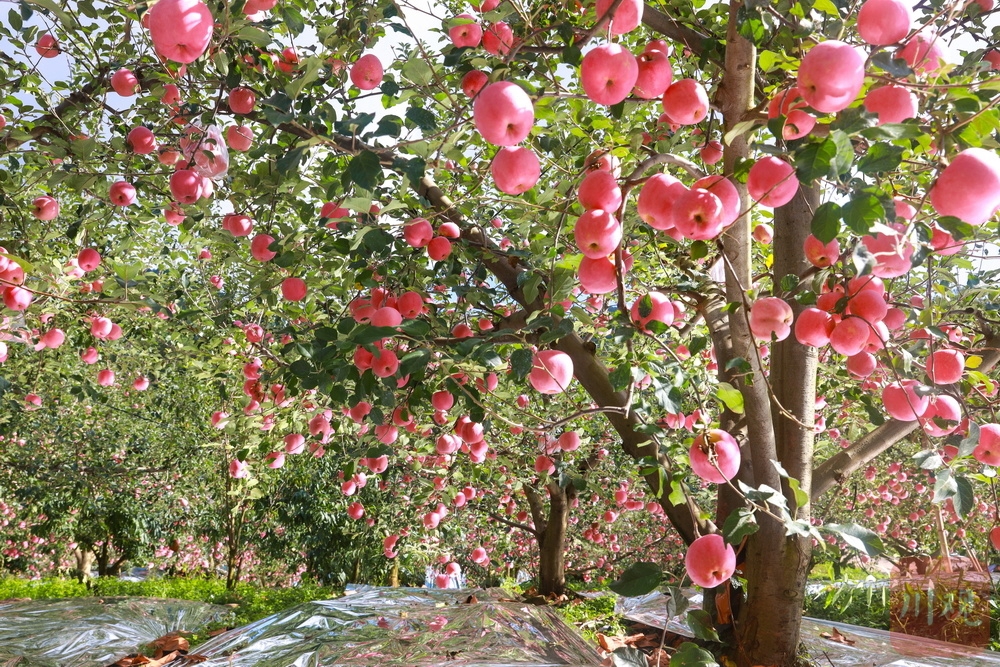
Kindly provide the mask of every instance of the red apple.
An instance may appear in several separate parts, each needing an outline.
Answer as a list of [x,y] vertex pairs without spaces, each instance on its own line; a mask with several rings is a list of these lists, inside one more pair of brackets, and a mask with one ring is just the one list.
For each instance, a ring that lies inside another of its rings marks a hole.
[[234,125],[227,128],[226,133],[226,144],[233,150],[243,152],[249,150],[253,143],[254,136],[252,128],[246,125]]
[[[644,0],[625,0],[620,3],[615,11],[611,16],[610,25],[610,35],[621,35],[632,31],[641,23],[644,7]],[[612,4],[612,0],[597,0],[595,7],[597,20],[607,14]]]
[[529,374],[528,379],[533,388],[544,394],[557,394],[566,390],[573,378],[574,367],[569,355],[561,351],[549,349],[540,351],[535,354],[532,368]]
[[60,47],[55,37],[49,33],[45,33],[39,37],[34,48],[39,55],[44,58],[55,58],[60,52]]
[[772,226],[766,223],[759,223],[754,228],[752,232],[752,238],[762,244],[767,245],[771,243],[773,239],[773,230]]
[[32,201],[32,215],[37,219],[43,221],[49,221],[55,219],[59,214],[59,204],[57,200],[50,196],[41,196]]
[[286,74],[292,73],[296,68],[300,60],[295,49],[291,47],[284,48],[279,57],[275,63],[276,68]]
[[893,123],[899,123],[910,118],[914,118],[917,114],[917,101],[915,96],[907,89],[901,86],[887,85],[869,91],[864,100],[864,106],[868,112],[878,114],[878,124]]
[[261,262],[268,262],[278,254],[268,248],[275,242],[275,238],[267,234],[259,233],[251,240],[251,254],[254,259]]
[[574,237],[578,246],[585,257],[596,259],[605,258],[615,250],[621,241],[622,237],[622,227],[616,218],[609,212],[599,209],[592,209],[584,213],[577,221],[574,227]]
[[877,46],[884,46],[900,42],[909,32],[912,21],[912,11],[909,3],[905,0],[866,0],[859,11],[857,17],[857,28],[859,35],[866,43]]
[[955,431],[959,426],[962,419],[961,406],[955,398],[947,395],[940,394],[930,396],[929,406],[920,418],[921,425],[926,433],[933,437],[944,437]]
[[960,351],[953,349],[940,349],[931,354],[928,358],[926,368],[928,376],[933,384],[946,385],[958,382],[964,373],[965,363],[965,357]]
[[638,74],[634,89],[634,94],[643,99],[660,99],[672,83],[672,73],[671,64],[665,51],[648,48],[637,57]]
[[795,323],[794,331],[796,339],[801,344],[814,347],[822,347],[830,342],[830,336],[833,331],[835,324],[833,317],[827,312],[818,308],[810,307],[800,313]]
[[586,210],[599,209],[611,212],[617,211],[622,202],[622,192],[615,177],[610,172],[601,170],[591,170],[584,178],[578,187],[577,194],[578,200]]
[[812,108],[825,113],[835,113],[849,106],[857,97],[863,85],[865,58],[858,49],[851,45],[837,40],[828,40],[818,44],[808,51],[801,61],[798,77],[798,87],[803,98]]
[[783,299],[776,297],[765,297],[757,300],[752,304],[749,314],[749,322],[751,331],[756,338],[765,341],[771,341],[773,336],[778,341],[785,340],[791,333],[791,327],[794,317],[792,309]]
[[699,154],[703,162],[707,165],[713,165],[719,162],[724,156],[724,150],[721,142],[714,140],[710,140],[700,149]]
[[840,248],[839,243],[836,238],[825,245],[813,235],[809,235],[804,242],[804,253],[807,259],[815,266],[819,268],[823,268],[831,265],[839,259],[840,253]]
[[929,396],[919,394],[917,390],[921,385],[912,379],[905,379],[888,385],[882,390],[882,400],[887,412],[895,419],[906,422],[915,421],[929,408]]
[[101,257],[97,251],[91,248],[83,248],[78,254],[77,259],[77,263],[81,270],[85,272],[89,272],[95,269],[100,265]]
[[541,166],[537,157],[530,148],[520,147],[503,147],[498,151],[491,164],[491,170],[497,189],[507,194],[518,195],[530,190],[537,182],[541,174]]
[[427,243],[427,252],[429,257],[435,261],[442,261],[450,255],[452,249],[452,245],[449,239],[443,236],[435,236]]
[[367,91],[377,87],[381,84],[384,74],[384,70],[379,58],[375,55],[370,53],[360,57],[352,66],[349,75],[352,82],[358,89]]
[[468,47],[473,48],[478,47],[482,40],[483,34],[482,27],[475,22],[475,18],[471,14],[464,13],[459,15],[453,20],[456,24],[449,28],[449,36],[456,48],[464,48]]
[[873,373],[877,366],[877,360],[871,353],[865,352],[861,352],[847,359],[846,367],[851,376],[860,379],[868,377]]
[[306,283],[300,278],[296,277],[288,277],[283,280],[281,284],[281,290],[283,298],[290,301],[300,301],[305,298],[307,291]]
[[109,369],[104,369],[98,372],[97,380],[98,384],[106,387],[115,385],[115,373]]
[[229,95],[229,107],[232,112],[236,114],[248,114],[253,111],[256,103],[256,96],[253,90],[249,88],[241,86],[233,89]]
[[612,258],[605,257],[598,259],[583,257],[578,270],[578,276],[582,289],[591,294],[605,294],[614,291],[617,286],[617,272],[615,263]]
[[936,72],[945,64],[944,57],[944,40],[931,30],[919,32],[909,39],[905,45],[898,50],[896,57],[901,58],[918,74],[928,73],[932,74]]
[[43,348],[56,349],[62,345],[65,341],[65,334],[61,329],[53,328],[41,335],[39,339],[39,345]]
[[709,104],[707,93],[703,85],[694,79],[686,78],[672,83],[664,93],[662,99],[662,107],[672,122],[681,125],[692,125],[701,122],[708,114]]
[[709,175],[694,182],[691,188],[699,188],[709,191],[720,199],[723,207],[723,226],[727,227],[733,223],[739,215],[741,206],[741,201],[739,193],[732,181],[722,175]]
[[985,424],[980,427],[980,436],[978,444],[973,452],[974,458],[981,463],[995,467],[1000,466],[1000,425],[996,424]]
[[725,226],[725,213],[722,202],[719,197],[707,190],[697,187],[692,187],[677,196],[673,203],[671,214],[672,227],[685,238],[696,240],[708,240],[717,237],[722,231]]
[[816,118],[811,114],[800,109],[792,109],[787,115],[782,130],[782,136],[784,140],[790,141],[802,138],[810,134],[816,125]]
[[168,84],[163,87],[163,91],[160,99],[163,104],[170,105],[174,105],[180,102],[181,98],[177,85],[173,84]]
[[636,206],[640,218],[655,229],[662,230],[672,229],[673,222],[672,211],[675,200],[688,189],[677,178],[665,173],[658,173],[650,177],[642,187],[640,191]]
[[488,75],[480,70],[471,70],[463,76],[461,84],[463,92],[470,98],[474,97],[485,87],[489,80]]
[[415,218],[405,225],[403,229],[404,240],[412,247],[418,248],[426,246],[432,239],[434,235],[433,228],[429,221],[423,218]]
[[794,197],[798,190],[799,184],[794,168],[786,162],[773,156],[768,156],[760,159],[750,168],[747,181],[747,190],[750,196],[755,201],[765,206],[775,208],[785,205]]
[[863,351],[868,343],[871,329],[869,324],[860,317],[850,316],[844,318],[835,325],[830,335],[830,345],[837,352],[849,357],[853,356]]
[[580,79],[586,95],[596,103],[609,106],[619,103],[627,97],[636,83],[639,70],[635,56],[621,45],[615,44],[607,44],[591,49],[583,58],[580,69]]
[[8,286],[3,289],[3,300],[6,307],[11,310],[20,311],[26,310],[33,300],[33,294],[20,286]]
[[150,154],[157,149],[155,136],[151,130],[144,126],[137,126],[131,130],[127,136],[127,141],[135,154]]
[[534,123],[534,110],[530,97],[517,85],[508,81],[501,81],[489,85],[482,89],[474,101],[473,113],[476,128],[487,142],[500,146],[513,146],[524,140],[530,132]]
[[135,95],[140,89],[139,81],[132,71],[124,68],[121,68],[112,75],[110,83],[115,92],[122,97],[130,97]]
[[1000,206],[1000,158],[993,151],[980,148],[970,148],[959,153],[941,173],[930,191],[930,201],[936,212],[942,216],[953,216],[973,225],[980,225],[989,220]]
[[995,550],[1000,551],[1000,526],[996,526],[991,529],[989,534],[989,538],[991,545]]
[[245,215],[237,214],[228,214],[223,217],[222,224],[222,229],[230,232],[235,237],[244,237],[249,235],[253,229],[253,222],[251,218]]
[[692,469],[700,478],[711,483],[724,483],[732,479],[738,473],[741,463],[741,456],[739,444],[728,432],[718,429],[711,429],[705,434],[697,436],[689,450],[689,457]]
[[709,534],[697,538],[688,548],[685,558],[685,569],[692,582],[697,585],[707,589],[714,588],[723,584],[733,576],[736,568],[736,557],[732,546],[725,543],[723,536],[716,534]]
[[483,32],[482,43],[484,50],[493,55],[506,55],[509,51],[513,44],[514,39],[512,30],[507,23],[501,21],[487,25]]
[[194,203],[204,195],[204,186],[202,177],[195,171],[187,169],[182,169],[174,172],[171,176],[169,184],[172,196],[177,201],[183,204],[190,204]]
[[114,183],[110,186],[109,195],[112,204],[123,207],[128,206],[136,201],[136,190],[132,185],[124,181],[119,181]]
[[889,278],[898,277],[906,274],[911,270],[912,264],[911,259],[914,249],[908,238],[902,232],[906,231],[906,226],[901,224],[893,224],[894,231],[862,236],[862,242],[875,259],[876,263],[871,274],[881,278]]
[[170,60],[184,64],[193,62],[205,52],[211,39],[214,27],[214,20],[210,10],[202,0],[158,0],[148,11],[150,37],[158,54]]

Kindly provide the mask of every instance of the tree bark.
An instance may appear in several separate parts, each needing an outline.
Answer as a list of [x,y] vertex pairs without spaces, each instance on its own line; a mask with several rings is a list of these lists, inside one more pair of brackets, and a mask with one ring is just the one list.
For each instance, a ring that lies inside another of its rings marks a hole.
[[553,481],[547,485],[549,500],[549,508],[544,530],[539,532],[538,537],[540,559],[539,564],[538,591],[540,595],[562,595],[565,591],[565,545],[568,528],[569,508],[569,498],[566,490]]

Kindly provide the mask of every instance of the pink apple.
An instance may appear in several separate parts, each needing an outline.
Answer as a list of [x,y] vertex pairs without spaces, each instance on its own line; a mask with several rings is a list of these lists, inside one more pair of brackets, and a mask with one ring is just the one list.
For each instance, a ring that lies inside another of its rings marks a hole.
[[802,97],[801,92],[797,85],[787,89],[781,90],[772,97],[768,104],[768,118],[776,118],[790,114],[793,110],[805,108],[808,106]]
[[633,92],[642,99],[660,99],[672,83],[672,73],[671,64],[665,51],[652,49],[648,48],[636,58],[638,66],[638,73]]
[[135,154],[150,154],[157,149],[155,136],[151,130],[144,126],[137,126],[131,130],[127,136],[127,141]]
[[246,125],[234,125],[227,128],[226,133],[226,142],[229,148],[236,151],[244,152],[250,149],[253,143],[254,136],[252,128]]
[[307,291],[306,283],[300,278],[296,277],[288,277],[283,280],[281,284],[281,291],[283,298],[289,301],[300,301],[305,298]]
[[386,378],[396,374],[399,365],[398,356],[391,350],[383,349],[377,351],[373,356],[371,369],[373,374],[377,377],[382,378]]
[[601,209],[605,211],[614,212],[619,208],[622,202],[622,192],[615,177],[610,172],[601,170],[593,170],[588,172],[579,186],[577,192],[578,200],[586,210]]
[[996,70],[1000,69],[1000,50],[992,49],[984,54],[983,59],[990,64],[990,70]]
[[29,291],[18,286],[7,286],[3,291],[3,298],[4,304],[8,309],[16,311],[22,311],[27,309],[30,305],[33,299],[33,294]]
[[330,201],[323,204],[320,211],[320,217],[329,219],[350,218],[350,213],[349,209],[343,207],[337,202]]
[[191,204],[196,202],[204,195],[203,186],[204,188],[203,180],[200,174],[192,170],[185,169],[175,171],[171,176],[169,183],[171,194],[176,201],[183,204]]
[[404,238],[409,245],[416,248],[424,247],[430,242],[434,235],[433,228],[429,221],[423,218],[415,218],[405,225],[403,229]]
[[32,215],[37,219],[43,221],[49,221],[55,219],[59,214],[59,204],[57,200],[50,196],[42,196],[35,199],[32,203]]
[[697,187],[692,187],[677,196],[673,203],[671,214],[672,227],[685,238],[696,240],[708,240],[717,237],[722,231],[725,225],[725,213],[722,202],[719,197],[707,190]]
[[432,405],[436,410],[447,411],[454,405],[455,399],[454,395],[450,392],[446,390],[439,390],[432,395]]
[[754,228],[752,232],[752,238],[762,244],[767,245],[771,243],[773,239],[773,230],[772,226],[766,223],[759,223]]
[[926,433],[933,437],[944,437],[955,431],[959,426],[962,419],[961,407],[957,400],[950,396],[941,394],[929,396],[929,406],[920,418],[921,425]]
[[482,45],[484,50],[493,55],[505,55],[510,51],[514,41],[512,29],[506,22],[501,21],[487,25],[483,32],[482,41]]
[[932,74],[938,71],[945,64],[944,57],[944,39],[932,31],[926,30],[917,33],[907,41],[905,45],[898,50],[896,57],[901,58],[918,74],[928,73]]
[[360,57],[352,66],[349,75],[352,82],[360,90],[371,90],[379,86],[383,80],[384,70],[379,58],[374,54],[369,53]]
[[664,93],[662,99],[662,106],[664,111],[669,117],[671,121],[680,125],[693,125],[702,121],[708,115],[709,103],[707,93],[703,85],[694,79],[686,78],[672,83]]
[[91,248],[83,248],[78,254],[77,259],[77,263],[80,269],[85,272],[89,272],[95,269],[100,265],[101,257],[97,251]]
[[942,349],[934,351],[928,358],[926,368],[929,379],[935,384],[946,385],[955,383],[962,379],[965,366],[965,357],[960,351],[953,349]]
[[160,0],[148,10],[148,22],[151,39],[158,54],[170,60],[184,64],[193,62],[205,52],[212,37],[214,22],[211,12],[202,0]]
[[941,173],[930,191],[930,201],[936,212],[942,216],[953,216],[973,225],[980,225],[989,220],[1000,206],[1000,158],[993,151],[981,148],[969,148],[959,153]]
[[427,253],[431,260],[438,261],[442,261],[450,255],[452,248],[451,242],[447,237],[441,236],[436,236],[427,243]]
[[593,209],[585,212],[577,221],[574,227],[574,237],[578,246],[585,257],[596,259],[605,258],[616,249],[622,238],[622,227],[616,218],[609,212],[599,209]]
[[578,270],[578,276],[582,289],[591,294],[606,294],[615,290],[617,286],[617,272],[614,260],[606,257],[598,259],[583,257]]
[[658,173],[650,177],[642,187],[636,205],[639,217],[648,224],[655,229],[662,230],[672,229],[673,222],[672,211],[675,200],[688,189],[677,178],[665,173]]
[[720,199],[723,207],[723,224],[726,228],[733,223],[739,215],[741,207],[741,201],[739,193],[732,181],[722,175],[710,175],[699,179],[692,184],[692,188],[699,188],[709,191]]
[[371,325],[381,327],[392,327],[399,326],[402,322],[402,316],[398,310],[394,307],[389,306],[385,306],[376,310],[371,317]]
[[692,469],[700,478],[711,483],[724,483],[732,479],[738,473],[741,463],[741,455],[739,445],[735,439],[726,431],[718,429],[711,429],[704,434],[697,436],[689,450],[689,457]]
[[419,293],[412,291],[408,291],[399,296],[397,300],[396,307],[405,319],[412,319],[418,316],[422,313],[424,306],[422,297]]
[[113,386],[115,383],[115,373],[109,369],[103,369],[98,374],[97,381],[100,386]]
[[474,548],[469,556],[472,562],[478,565],[484,566],[488,564],[490,560],[485,548],[481,547]]
[[278,254],[268,248],[275,242],[275,238],[267,234],[259,233],[251,241],[251,254],[254,259],[261,262],[268,262]]
[[882,394],[882,400],[887,412],[895,419],[906,422],[915,421],[929,408],[929,396],[919,394],[917,390],[922,386],[914,380],[908,378],[900,381],[891,383],[884,388]]
[[[640,330],[647,331],[648,324],[652,321],[657,321],[667,326],[672,324],[676,316],[676,312],[672,302],[668,296],[659,292],[650,292],[647,296],[636,298],[630,309],[630,315],[632,320]],[[648,304],[643,305],[646,298],[648,298]]]
[[874,257],[876,262],[872,271],[873,275],[883,278],[899,277],[908,273],[912,266],[911,257],[914,250],[913,246],[908,239],[902,232],[906,230],[906,226],[901,224],[892,224],[895,229],[891,232],[878,233],[873,236],[867,235],[862,237],[863,244]]
[[438,234],[441,236],[451,238],[458,238],[462,235],[460,229],[456,223],[448,221],[441,224],[438,229]]
[[572,360],[567,353],[550,349],[540,351],[535,354],[532,368],[529,374],[528,379],[533,388],[544,394],[557,394],[566,390],[572,381],[574,369]]
[[917,101],[916,96],[904,87],[895,85],[887,85],[869,91],[864,100],[864,106],[868,112],[878,114],[878,124],[893,123],[899,123],[916,116],[917,112]]
[[39,337],[39,344],[44,348],[55,349],[61,346],[65,340],[65,333],[60,329],[54,328],[47,331]]
[[835,325],[830,335],[830,345],[837,352],[849,357],[856,355],[865,349],[869,340],[871,328],[869,324],[860,317],[850,316],[844,318]]
[[765,297],[757,300],[752,304],[749,314],[749,322],[751,331],[756,338],[765,341],[771,341],[773,336],[778,341],[785,340],[791,333],[791,327],[794,317],[793,311],[786,301],[777,297]]
[[81,355],[81,360],[85,363],[89,365],[96,363],[99,359],[99,354],[95,347],[88,347]]
[[579,433],[575,431],[566,431],[557,438],[557,443],[560,449],[565,452],[570,452],[578,450],[581,444],[581,439]]
[[704,588],[709,589],[722,585],[732,577],[736,568],[736,557],[732,546],[725,543],[723,536],[716,534],[709,534],[697,538],[688,548],[685,558],[685,570],[693,583]]
[[160,99],[163,104],[168,105],[174,105],[180,102],[181,100],[180,92],[176,84],[168,84],[163,86],[163,91]]
[[468,98],[473,98],[486,86],[489,81],[488,75],[480,70],[471,70],[463,76],[461,83],[462,90]]
[[452,22],[458,23],[449,28],[449,36],[456,48],[464,48],[468,47],[473,48],[478,47],[482,40],[483,34],[482,27],[475,22],[475,18],[471,14],[464,13],[457,16]]
[[815,307],[810,307],[802,311],[797,318],[794,329],[796,340],[804,345],[815,347],[822,347],[830,342],[830,336],[833,331],[835,323],[830,313]]
[[476,128],[487,142],[500,146],[513,146],[524,140],[530,132],[534,123],[534,109],[530,98],[518,85],[508,81],[500,81],[484,87],[475,99],[473,112]]
[[[620,3],[615,11],[611,16],[610,35],[621,35],[632,31],[641,23],[644,7],[644,0],[625,0]],[[596,17],[598,20],[605,15],[613,4],[612,0],[597,0],[595,7]]]
[[859,11],[857,17],[857,28],[859,35],[866,43],[877,46],[884,46],[900,42],[909,32],[912,21],[912,11],[908,0],[866,0]]
[[1000,551],[1000,526],[996,526],[991,529],[989,535],[989,539],[992,546],[994,550]]
[[799,139],[810,134],[814,128],[817,121],[816,117],[809,113],[800,109],[792,109],[787,115],[782,130],[782,138],[787,141]]
[[580,79],[586,95],[596,103],[609,106],[616,104],[624,100],[635,86],[639,70],[635,56],[621,45],[615,44],[607,44],[591,49],[583,58],[580,70]]
[[121,68],[114,73],[111,78],[111,86],[117,94],[123,97],[133,97],[140,88],[138,79],[131,70]]
[[228,102],[230,110],[235,114],[248,114],[254,111],[256,100],[256,95],[252,89],[241,86],[234,89],[230,92]]
[[818,44],[808,51],[801,61],[798,77],[798,87],[803,98],[812,108],[825,113],[835,113],[848,107],[857,97],[863,85],[865,58],[858,49],[851,45],[837,40],[828,40]]
[[724,156],[724,150],[721,142],[714,140],[710,140],[700,149],[699,154],[703,162],[707,165],[713,165],[719,162]]
[[873,373],[877,366],[877,359],[870,353],[863,351],[847,359],[846,367],[851,376],[859,379],[868,377]]
[[875,324],[882,321],[886,315],[888,310],[888,306],[883,296],[873,290],[863,290],[851,297],[847,304],[846,313],[858,316],[865,320],[870,324]]
[[498,190],[511,195],[519,195],[531,189],[537,182],[541,174],[541,166],[537,157],[530,148],[519,146],[515,147],[503,147],[498,151],[491,164],[491,172]]
[[230,232],[235,237],[244,237],[249,235],[253,229],[253,223],[252,219],[245,215],[239,214],[228,214],[223,217],[222,225],[222,229]]
[[132,386],[134,390],[139,391],[144,391],[148,389],[149,385],[149,380],[144,376],[140,375],[133,381]]
[[980,436],[978,444],[973,452],[974,458],[981,463],[995,467],[1000,466],[1000,425],[996,424],[985,424],[980,427]]
[[804,242],[804,254],[813,266],[819,268],[823,268],[831,265],[839,259],[840,253],[840,248],[839,243],[836,238],[825,245],[813,235],[809,235]]
[[39,55],[44,58],[55,58],[60,52],[60,47],[55,37],[49,33],[45,33],[39,37],[34,48]]
[[798,190],[799,184],[794,168],[786,162],[774,156],[767,156],[756,161],[749,171],[747,182],[747,190],[751,198],[764,206],[775,208],[785,205],[794,197]]
[[127,207],[136,201],[136,190],[132,185],[124,181],[119,181],[112,184],[109,191],[109,197],[113,205]]

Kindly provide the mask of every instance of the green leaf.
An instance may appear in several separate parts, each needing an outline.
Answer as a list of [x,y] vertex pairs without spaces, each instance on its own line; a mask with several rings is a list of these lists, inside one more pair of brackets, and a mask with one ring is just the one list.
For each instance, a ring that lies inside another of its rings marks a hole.
[[437,120],[433,113],[425,109],[418,107],[409,107],[404,116],[420,129],[424,131],[432,131],[437,129]]
[[974,422],[969,422],[968,433],[966,437],[960,440],[957,446],[958,449],[956,457],[970,456],[978,445],[980,438],[980,427]]
[[683,489],[683,483],[681,479],[675,478],[671,480],[670,488],[670,492],[668,496],[668,501],[674,506],[680,505],[686,501],[686,496]]
[[723,524],[722,532],[726,542],[735,546],[739,545],[744,537],[756,533],[759,529],[753,510],[747,507],[739,507],[731,512]]
[[267,33],[260,29],[252,26],[245,26],[237,33],[237,37],[251,42],[257,46],[266,47],[270,44],[271,38]]
[[880,201],[873,194],[859,193],[842,207],[843,220],[851,230],[860,235],[867,234],[875,223],[885,219],[885,211]]
[[300,146],[285,153],[282,157],[278,159],[276,165],[279,172],[284,175],[288,175],[298,170],[300,164],[308,147],[304,146]]
[[819,206],[814,214],[811,225],[811,233],[818,239],[825,244],[836,238],[840,231],[841,210],[841,206],[834,202],[825,202]]
[[950,469],[946,468],[936,472],[936,479],[934,487],[934,494],[932,498],[932,502],[937,503],[942,503],[949,499],[953,499],[959,494],[958,485]]
[[644,652],[634,647],[627,646],[618,648],[611,654],[612,662],[612,667],[648,667],[648,661]]
[[858,168],[862,173],[871,174],[882,173],[895,170],[900,165],[904,148],[884,142],[879,142],[872,145],[863,157],[858,161]]
[[366,345],[393,336],[398,332],[392,327],[378,327],[366,324],[361,324],[353,330],[348,338],[349,342],[356,345]]
[[33,5],[42,8],[46,10],[59,19],[64,26],[70,29],[78,29],[78,22],[72,17],[63,11],[59,4],[53,0],[26,0],[28,5]]
[[688,611],[687,618],[688,624],[697,639],[705,641],[720,642],[720,638],[713,625],[711,615],[706,611],[702,609]]
[[419,57],[414,57],[408,59],[402,68],[402,74],[404,78],[419,86],[425,86],[433,80],[433,71],[427,61]]
[[323,62],[319,57],[309,57],[300,63],[300,68],[301,72],[298,77],[293,80],[286,85],[285,90],[286,95],[292,99],[297,98],[304,88],[318,79],[320,74]]
[[826,177],[831,171],[831,165],[836,155],[836,144],[829,137],[823,141],[806,144],[795,155],[795,168],[802,183],[809,183],[816,179]]
[[533,303],[538,297],[542,279],[538,274],[532,274],[527,280],[522,287],[522,292],[527,303]]
[[957,492],[952,501],[955,511],[960,518],[965,518],[975,506],[975,496],[974,489],[969,479],[964,476],[957,476],[955,479],[957,487]]
[[305,28],[305,22],[301,14],[297,8],[290,3],[282,3],[280,11],[284,24],[292,34],[299,35]]
[[683,642],[670,659],[670,667],[719,667],[711,653],[701,648],[696,644],[689,642]]
[[430,350],[425,348],[421,348],[405,354],[399,363],[399,375],[404,376],[409,375],[419,370],[426,368],[431,356]]
[[721,382],[718,386],[715,395],[729,410],[737,414],[743,414],[744,410],[744,398],[740,390],[729,383],[725,382]]
[[881,51],[871,58],[871,62],[895,78],[903,78],[912,74],[912,70],[904,59],[894,57],[893,53],[886,51]]
[[838,535],[850,546],[863,552],[872,557],[879,555],[884,551],[884,546],[880,537],[874,532],[862,526],[855,524],[825,524],[824,528]]
[[514,379],[519,382],[523,381],[526,376],[530,373],[533,365],[533,354],[530,349],[524,348],[520,348],[511,353],[510,360],[510,365],[514,375]]
[[624,391],[631,384],[632,380],[631,366],[626,363],[622,363],[609,374],[609,380],[616,391]]
[[854,147],[849,135],[845,132],[841,130],[833,130],[830,135],[830,140],[834,143],[835,149],[835,154],[834,158],[831,162],[831,170],[833,175],[840,175],[847,172],[852,164],[855,156]]
[[960,240],[970,238],[974,236],[976,232],[975,227],[953,216],[944,216],[937,219],[937,224],[951,234],[956,240]]
[[625,597],[635,597],[647,594],[653,590],[661,583],[663,576],[660,566],[651,562],[639,562],[629,566],[616,581],[610,584],[609,589]]
[[382,166],[378,156],[372,151],[365,150],[351,159],[345,171],[345,177],[365,190],[374,191],[377,186],[382,179]]

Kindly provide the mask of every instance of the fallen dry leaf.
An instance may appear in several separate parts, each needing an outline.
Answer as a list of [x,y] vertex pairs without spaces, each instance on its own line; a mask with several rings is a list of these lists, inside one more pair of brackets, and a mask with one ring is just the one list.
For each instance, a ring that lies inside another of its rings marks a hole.
[[165,653],[175,650],[188,651],[190,647],[188,640],[175,633],[170,633],[159,638],[150,643],[151,646]]
[[626,646],[625,642],[621,639],[617,637],[609,637],[599,632],[597,636],[600,647],[606,652],[613,653],[617,648],[621,648]]
[[855,640],[849,638],[844,635],[835,628],[833,628],[831,633],[825,633],[827,632],[820,633],[820,637],[831,641],[848,645],[855,645]]
[[145,667],[161,667],[171,662],[179,657],[180,653],[177,651],[173,651],[158,659],[147,662]]
[[209,658],[206,656],[198,654],[190,654],[185,656],[185,660],[189,662],[196,663],[206,662]]

